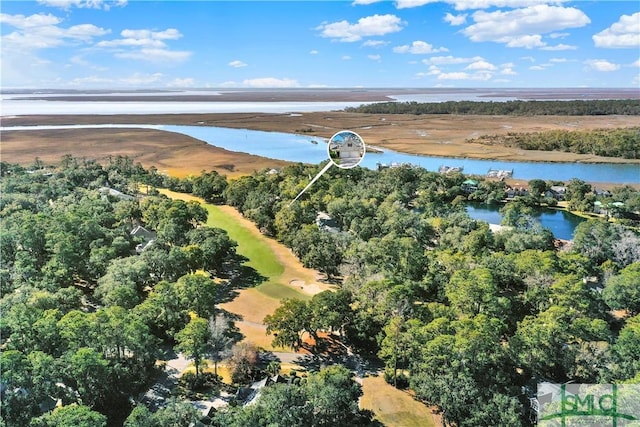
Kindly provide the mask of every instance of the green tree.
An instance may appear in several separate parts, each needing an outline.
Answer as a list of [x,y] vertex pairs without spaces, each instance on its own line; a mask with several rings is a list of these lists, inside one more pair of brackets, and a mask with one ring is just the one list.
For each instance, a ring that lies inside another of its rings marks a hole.
[[175,338],[177,342],[176,350],[184,354],[194,361],[196,378],[201,374],[201,368],[206,367],[205,358],[209,349],[208,343],[209,339],[208,320],[193,315],[188,324],[180,331],[176,334]]
[[312,329],[311,308],[307,302],[296,299],[283,299],[280,306],[271,315],[267,315],[264,319],[264,324],[267,326],[266,333],[275,335],[271,345],[278,346],[288,346],[295,350],[299,349],[303,343],[303,334],[307,332],[317,337],[316,330]]
[[224,261],[235,254],[235,249],[238,244],[230,239],[226,231],[218,228],[213,228],[205,226],[201,226],[189,232],[188,237],[190,243],[196,245],[201,251],[201,262],[197,267],[207,271],[219,271],[222,267]]
[[637,355],[640,354],[640,315],[637,315],[627,320],[612,348],[612,358],[615,364],[612,376],[616,379],[624,380],[633,378],[640,373],[640,360]]
[[107,427],[107,417],[93,410],[87,406],[75,404],[69,405],[54,409],[51,413],[33,419],[29,425],[31,427],[69,427],[73,426],[82,427]]
[[538,179],[533,179],[528,182],[529,190],[530,195],[539,203],[540,200],[544,195],[548,188],[547,184],[544,180]]
[[175,285],[177,296],[180,298],[181,306],[188,310],[196,313],[199,317],[207,319],[215,313],[215,305],[218,300],[219,286],[211,279],[206,274],[199,273],[182,276]]
[[227,183],[226,177],[221,175],[217,171],[205,172],[203,171],[201,174],[193,179],[193,194],[204,199],[209,202],[221,199],[228,184]]
[[153,420],[153,415],[149,409],[145,405],[141,405],[135,407],[129,415],[124,422],[124,427],[156,427]]
[[201,416],[200,412],[189,402],[180,401],[176,399],[170,399],[166,407],[162,408],[153,414],[152,419],[154,427],[178,427],[194,425],[200,420]]
[[640,261],[627,266],[617,275],[612,276],[607,279],[602,295],[604,300],[610,308],[614,310],[625,309],[634,315],[640,313]]
[[342,365],[333,365],[315,374],[309,376],[305,387],[309,401],[313,408],[313,426],[363,425],[366,420],[362,415],[358,407],[358,399],[362,394],[362,387],[353,380],[353,373]]
[[101,354],[92,348],[83,347],[68,355],[67,360],[68,365],[65,370],[66,379],[70,382],[66,384],[73,386],[79,394],[83,403],[92,407],[97,403],[103,401],[110,392],[111,381],[113,377],[108,363]]
[[452,305],[462,313],[473,316],[480,313],[501,314],[509,305],[508,299],[500,296],[498,288],[490,270],[486,268],[477,268],[472,270],[460,270],[455,272],[452,276],[449,282],[445,287],[445,293]]

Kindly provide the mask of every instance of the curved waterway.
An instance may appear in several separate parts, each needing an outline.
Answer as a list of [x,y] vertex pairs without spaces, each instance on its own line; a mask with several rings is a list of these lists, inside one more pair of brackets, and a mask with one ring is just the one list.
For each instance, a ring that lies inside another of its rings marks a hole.
[[[585,219],[566,211],[544,208],[534,209],[533,217],[539,221],[543,227],[549,229],[556,238],[566,240],[572,240],[576,227],[585,220]],[[491,205],[474,203],[466,205],[466,212],[471,218],[484,221],[491,224],[501,224],[502,216],[499,211],[502,205]]]
[[[547,180],[558,180],[565,181],[576,178],[592,182],[603,182],[623,184],[632,183],[640,183],[640,165],[636,164],[545,163],[541,162],[517,162],[425,156],[401,153],[385,149],[382,154],[366,153],[361,165],[374,170],[378,164],[408,163],[419,166],[435,172],[442,165],[463,167],[465,174],[486,174],[489,169],[513,170],[513,178],[527,180],[537,178]],[[109,125],[30,126],[14,127],[0,127],[1,132],[13,130],[34,130],[84,128],[150,128],[183,134],[206,142],[212,145],[234,151],[252,154],[264,157],[294,162],[319,163],[327,159],[326,140],[317,137],[293,134],[217,127],[170,125],[128,125],[115,124]]]

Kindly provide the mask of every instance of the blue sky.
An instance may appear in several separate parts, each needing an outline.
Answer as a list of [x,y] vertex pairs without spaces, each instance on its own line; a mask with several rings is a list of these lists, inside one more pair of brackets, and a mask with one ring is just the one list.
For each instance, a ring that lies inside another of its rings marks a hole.
[[182,88],[325,87],[640,87],[640,3],[636,1],[577,1],[507,0],[287,1],[233,2],[207,1],[45,0],[37,1],[3,1],[1,8],[2,88]]

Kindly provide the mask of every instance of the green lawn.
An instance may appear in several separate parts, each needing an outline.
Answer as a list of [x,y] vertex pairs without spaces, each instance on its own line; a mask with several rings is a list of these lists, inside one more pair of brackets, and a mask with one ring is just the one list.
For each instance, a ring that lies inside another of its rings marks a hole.
[[209,204],[203,204],[208,212],[208,218],[207,225],[224,229],[228,233],[230,238],[238,242],[237,253],[248,258],[247,265],[253,268],[262,275],[272,280],[283,274],[284,270],[284,266],[279,262],[267,244],[263,241],[255,237],[254,233],[243,226],[227,215],[217,206]]
[[[207,225],[226,230],[230,238],[237,242],[238,246],[236,250],[238,254],[248,258],[246,265],[254,269],[262,276],[267,277],[266,281],[257,286],[256,290],[268,297],[279,300],[285,298],[296,298],[305,300],[311,297],[288,286],[282,277],[286,267],[279,260],[263,236],[254,229],[250,229],[225,212],[220,206],[201,202],[202,206],[208,211]],[[172,198],[186,200],[201,200],[191,195],[160,189],[162,193]]]

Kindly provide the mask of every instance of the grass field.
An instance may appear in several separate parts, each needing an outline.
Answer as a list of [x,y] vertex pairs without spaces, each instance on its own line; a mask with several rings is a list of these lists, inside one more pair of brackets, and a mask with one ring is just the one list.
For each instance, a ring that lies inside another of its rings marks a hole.
[[245,264],[253,268],[262,275],[268,278],[269,282],[273,281],[277,281],[284,272],[284,267],[279,261],[267,243],[251,230],[231,216],[222,207],[210,204],[203,204],[208,212],[208,220],[207,225],[217,227],[226,230],[230,237],[238,243],[237,253],[250,259]]
[[386,426],[401,427],[434,427],[437,425],[432,412],[429,407],[415,400],[408,392],[397,389],[387,383],[381,375],[376,377],[368,377],[363,379],[363,394],[360,404],[361,408],[372,410],[375,414],[375,418]]
[[266,329],[262,323],[265,316],[272,313],[279,305],[282,298],[309,299],[313,295],[331,287],[317,282],[318,272],[304,267],[291,251],[278,242],[261,234],[255,225],[230,206],[207,204],[195,196],[162,189],[162,193],[170,197],[187,201],[192,200],[199,201],[208,213],[207,225],[224,229],[238,244],[237,253],[249,259],[243,264],[252,268],[260,275],[264,277],[264,281],[257,286],[241,289],[233,300],[220,305],[222,309],[240,316],[242,320],[235,324],[247,340],[268,351],[288,351],[288,349],[271,346],[272,337],[266,334]]
[[[484,135],[502,135],[512,132],[539,132],[548,130],[603,129],[621,128],[640,125],[640,116],[526,116],[365,114],[334,111],[298,114],[257,114],[253,113],[87,116],[26,116],[2,119],[4,127],[18,125],[128,123],[200,125],[307,134],[319,138],[329,138],[339,130],[350,129],[358,133],[368,145],[407,153],[437,156],[484,159],[553,162],[640,163],[640,159],[633,160],[554,151],[525,150],[499,145],[490,146],[469,141]],[[284,162],[223,150],[186,136],[163,131],[135,129],[68,129],[52,131],[3,132],[2,160],[13,162],[32,162],[35,155],[48,162],[51,156],[56,160],[68,153],[81,157],[102,158],[108,154],[127,154],[147,166],[154,164],[162,171],[181,176],[214,168],[222,173],[235,176],[268,167],[280,167]]]

